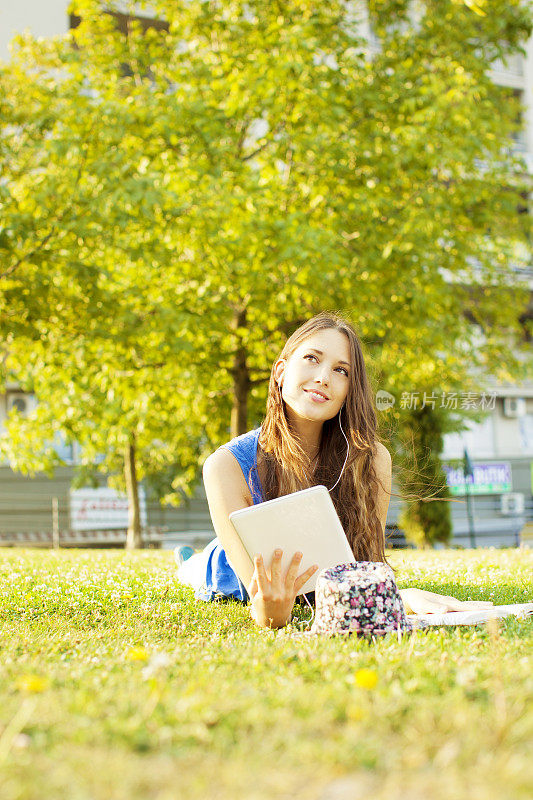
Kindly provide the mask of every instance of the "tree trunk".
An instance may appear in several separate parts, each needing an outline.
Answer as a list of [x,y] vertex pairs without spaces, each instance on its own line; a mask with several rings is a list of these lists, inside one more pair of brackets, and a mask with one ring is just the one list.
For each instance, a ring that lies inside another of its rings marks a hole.
[[136,471],[134,437],[126,447],[124,453],[124,466],[125,478],[128,501],[128,527],[126,543],[126,549],[132,549],[140,548],[142,544],[141,535],[140,510],[138,486]]
[[[231,415],[231,438],[235,437],[243,433],[247,432],[247,403],[250,384],[249,370],[247,364],[247,350],[239,338],[238,343],[234,358],[234,363],[232,371],[233,379],[233,401]],[[245,309],[236,313],[232,323],[232,328],[234,329],[246,327],[246,310]]]

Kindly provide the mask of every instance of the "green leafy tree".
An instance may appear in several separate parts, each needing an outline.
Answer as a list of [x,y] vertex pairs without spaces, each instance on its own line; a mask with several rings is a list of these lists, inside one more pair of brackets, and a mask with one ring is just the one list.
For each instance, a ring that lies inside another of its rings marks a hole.
[[[354,4],[339,2],[150,2],[151,22],[137,16],[141,3],[122,4],[120,13],[103,12],[99,2],[80,0],[71,5],[82,23],[66,36],[44,42],[21,39],[11,65],[3,67],[2,132],[2,273],[0,299],[7,370],[36,389],[42,409],[34,421],[11,420],[7,448],[20,469],[40,462],[51,424],[81,442],[85,460],[104,452],[103,470],[125,468],[132,506],[136,496],[129,462],[135,452],[138,476],[175,473],[174,487],[192,487],[204,452],[261,418],[268,368],[286,336],[303,319],[324,308],[339,309],[353,320],[365,343],[378,387],[397,393],[437,380],[443,391],[485,380],[487,375],[524,377],[526,367],[520,358],[521,322],[530,290],[509,272],[527,235],[526,216],[515,213],[528,184],[523,165],[510,148],[517,108],[486,73],[493,60],[517,51],[531,30],[528,7],[517,0],[498,4],[490,15],[456,2],[423,2],[415,19],[404,1],[370,2],[366,21]],[[368,21],[381,40],[381,49],[369,51],[361,32]],[[15,446],[17,429],[32,441],[33,454]],[[397,427],[402,415],[397,408],[390,415]],[[483,347],[473,347],[483,330]]]
[[[5,118],[10,120],[1,139],[4,174],[10,177],[2,186],[3,219],[1,292],[0,297],[4,377],[15,378],[23,387],[36,393],[40,405],[28,419],[13,414],[2,441],[2,451],[14,468],[24,471],[51,470],[57,461],[53,437],[59,433],[81,446],[83,475],[96,463],[101,471],[113,474],[116,486],[128,490],[130,513],[128,544],[139,545],[140,527],[137,482],[174,465],[173,485],[159,486],[160,494],[189,490],[198,476],[198,462],[206,435],[198,426],[194,434],[187,401],[194,384],[186,354],[190,347],[183,333],[185,317],[178,294],[183,272],[165,242],[165,230],[184,209],[183,200],[166,186],[159,164],[147,178],[142,143],[134,134],[140,109],[131,111],[127,102],[99,103],[82,81],[79,62],[71,64],[72,44],[52,41],[39,44],[30,41],[21,44],[20,59],[5,70]],[[36,66],[33,80],[25,81],[28,63]],[[168,279],[178,288],[173,293],[167,290]]]
[[403,452],[400,483],[407,500],[400,514],[399,523],[405,532],[407,539],[419,546],[449,542],[452,534],[452,527],[449,501],[450,496],[440,458],[443,447],[443,433],[448,431],[448,415],[443,410],[426,405],[424,408],[411,410],[403,420],[403,440],[410,445]]

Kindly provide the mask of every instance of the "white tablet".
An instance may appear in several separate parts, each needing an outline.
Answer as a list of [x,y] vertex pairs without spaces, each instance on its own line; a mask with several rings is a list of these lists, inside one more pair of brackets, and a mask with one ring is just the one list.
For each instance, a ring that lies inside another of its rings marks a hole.
[[282,574],[286,571],[295,552],[299,551],[303,553],[298,575],[314,564],[318,564],[319,568],[300,590],[300,595],[314,590],[319,571],[341,563],[356,562],[330,496],[325,486],[319,485],[230,513],[230,519],[253,563],[254,555],[261,554],[266,568],[270,567],[272,557],[275,549],[282,548]]

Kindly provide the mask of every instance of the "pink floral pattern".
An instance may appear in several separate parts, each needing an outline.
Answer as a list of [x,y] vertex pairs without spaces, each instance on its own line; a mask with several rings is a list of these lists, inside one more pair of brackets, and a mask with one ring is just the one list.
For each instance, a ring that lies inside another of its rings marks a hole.
[[407,619],[402,600],[397,587],[392,569],[384,562],[364,562],[342,564],[322,571],[318,576],[315,591],[316,611],[315,618],[311,631],[315,633],[371,635],[381,635],[400,631],[410,631],[415,627],[414,623]]

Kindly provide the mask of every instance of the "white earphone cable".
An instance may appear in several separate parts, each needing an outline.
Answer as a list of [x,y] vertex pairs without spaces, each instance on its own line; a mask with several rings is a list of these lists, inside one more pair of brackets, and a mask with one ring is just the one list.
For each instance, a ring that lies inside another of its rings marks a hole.
[[335,488],[338,484],[341,478],[343,473],[346,466],[349,455],[349,443],[347,438],[342,427],[341,421],[341,417],[342,407],[339,413],[339,424],[341,432],[346,442],[347,446],[347,451],[343,466],[337,480],[331,489],[327,490],[331,493]]
[[303,595],[305,601],[307,605],[311,611],[311,615],[310,619],[306,621],[307,628],[308,627],[310,627],[313,622],[315,615],[315,609],[310,603],[308,599],[306,594]]

